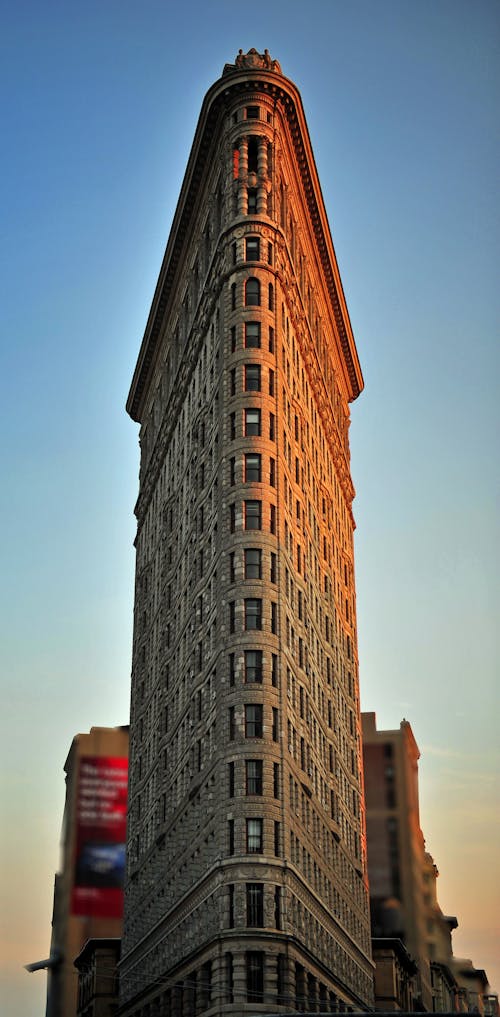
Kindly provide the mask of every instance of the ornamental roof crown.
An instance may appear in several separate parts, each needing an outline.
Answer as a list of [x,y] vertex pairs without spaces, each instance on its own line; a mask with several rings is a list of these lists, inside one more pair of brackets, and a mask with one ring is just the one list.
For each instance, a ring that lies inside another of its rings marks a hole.
[[270,56],[268,49],[265,49],[263,54],[260,54],[255,48],[251,48],[245,55],[242,49],[240,49],[235,59],[235,64],[225,64],[223,71],[223,75],[244,69],[258,69],[269,70],[281,73],[281,68],[279,62]]

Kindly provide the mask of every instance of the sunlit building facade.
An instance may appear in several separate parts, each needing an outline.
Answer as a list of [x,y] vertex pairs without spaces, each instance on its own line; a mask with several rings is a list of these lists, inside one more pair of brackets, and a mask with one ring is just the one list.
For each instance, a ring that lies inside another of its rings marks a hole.
[[362,776],[353,549],[353,496],[348,443],[349,407],[363,383],[300,96],[269,54],[251,50],[228,65],[205,97],[127,404],[128,413],[140,424],[141,451],[131,703],[131,742],[125,923],[120,972],[121,1014],[181,1015],[367,1009],[373,1001]]

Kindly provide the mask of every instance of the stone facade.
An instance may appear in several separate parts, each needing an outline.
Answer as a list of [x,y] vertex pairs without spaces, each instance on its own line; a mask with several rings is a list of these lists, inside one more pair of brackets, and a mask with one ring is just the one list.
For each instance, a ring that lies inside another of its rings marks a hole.
[[361,756],[353,547],[353,497],[348,444],[349,407],[363,383],[299,94],[270,55],[252,50],[229,65],[205,97],[126,409],[140,425],[141,452],[131,707],[131,747],[125,927],[120,972],[121,1013],[128,1017],[232,1014],[368,1008],[373,1002]]

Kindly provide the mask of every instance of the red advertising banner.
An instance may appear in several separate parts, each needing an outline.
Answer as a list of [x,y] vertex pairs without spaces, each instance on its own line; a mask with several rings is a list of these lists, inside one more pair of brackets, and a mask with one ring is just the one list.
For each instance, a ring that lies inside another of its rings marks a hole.
[[110,918],[121,918],[123,913],[123,887],[125,868],[128,760],[120,757],[81,757],[79,768],[76,813],[76,848],[74,882],[72,895],[71,912],[76,915]]

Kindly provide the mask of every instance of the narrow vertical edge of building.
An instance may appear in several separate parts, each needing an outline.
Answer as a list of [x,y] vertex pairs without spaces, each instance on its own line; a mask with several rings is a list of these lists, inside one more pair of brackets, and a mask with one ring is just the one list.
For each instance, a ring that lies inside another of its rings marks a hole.
[[368,1010],[373,1003],[361,747],[353,545],[352,485],[349,450],[349,404],[361,392],[363,381],[299,92],[268,53],[251,50],[228,65],[205,97],[130,391],[126,410],[140,425],[141,452],[132,673],[129,803],[125,922],[120,974],[121,1014],[140,1017],[153,1006],[166,1015],[277,1013],[298,1009]]

